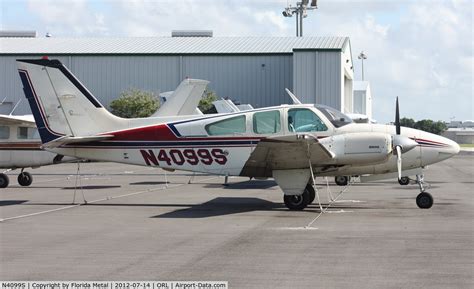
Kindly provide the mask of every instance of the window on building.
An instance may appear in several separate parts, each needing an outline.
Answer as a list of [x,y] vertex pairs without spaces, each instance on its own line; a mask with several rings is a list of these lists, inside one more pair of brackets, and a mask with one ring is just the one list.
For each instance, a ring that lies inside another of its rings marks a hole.
[[0,126],[0,139],[9,139],[10,135],[10,128],[7,126]]
[[235,117],[219,121],[206,125],[205,128],[209,135],[224,135],[241,134],[246,132],[246,119],[244,115]]
[[31,127],[18,127],[17,132],[17,138],[20,139],[39,139],[40,137],[37,128]]
[[253,118],[253,129],[255,133],[260,134],[270,134],[279,132],[281,129],[280,117],[280,113],[277,109],[273,111],[267,111],[254,113]]
[[309,109],[300,108],[296,109],[290,109],[288,112],[288,128],[290,132],[307,132],[326,131],[328,128],[314,112]]

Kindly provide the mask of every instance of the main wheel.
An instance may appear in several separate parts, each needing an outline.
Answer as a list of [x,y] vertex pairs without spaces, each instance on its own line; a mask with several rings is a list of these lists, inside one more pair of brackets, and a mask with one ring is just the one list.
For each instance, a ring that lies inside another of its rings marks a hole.
[[424,209],[428,209],[432,207],[434,200],[433,202],[433,198],[430,193],[424,192],[422,192],[417,196],[416,201],[418,207]]
[[300,195],[284,195],[284,202],[287,208],[291,210],[302,210],[307,207],[309,199],[309,194],[307,190],[306,190]]
[[409,177],[403,177],[397,181],[400,183],[398,184],[403,185],[407,185],[411,182],[410,181]]
[[314,187],[310,184],[308,183],[305,189],[305,192],[308,192],[308,205],[313,203],[313,202],[315,198],[315,192]]
[[335,183],[339,186],[344,186],[348,185],[349,179],[349,177],[347,176],[336,176],[335,179]]
[[9,177],[5,174],[1,173],[0,176],[0,188],[4,188],[8,187],[9,183]]
[[18,175],[18,183],[22,186],[30,186],[32,183],[33,182],[33,178],[31,174],[27,172],[23,172]]

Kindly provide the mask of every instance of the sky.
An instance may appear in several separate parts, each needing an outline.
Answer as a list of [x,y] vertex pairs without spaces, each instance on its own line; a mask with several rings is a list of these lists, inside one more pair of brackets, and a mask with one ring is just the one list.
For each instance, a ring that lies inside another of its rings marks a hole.
[[[393,120],[396,95],[400,100],[401,116],[415,119],[454,120],[474,120],[474,108],[473,73],[474,59],[473,14],[474,2],[470,0],[426,0],[318,0],[318,10],[308,11],[308,16],[304,21],[304,36],[350,36],[356,81],[361,79],[361,64],[357,57],[362,50],[368,57],[364,62],[364,78],[370,82],[373,100],[373,118],[383,123]],[[107,1],[91,0],[0,0],[0,30],[36,30],[41,38],[48,32],[55,37],[113,37],[170,36],[172,30],[213,30],[215,37],[224,36],[295,36],[295,18],[282,17],[282,10],[289,4],[295,5],[296,0],[239,0],[186,0],[176,1],[124,0]]]

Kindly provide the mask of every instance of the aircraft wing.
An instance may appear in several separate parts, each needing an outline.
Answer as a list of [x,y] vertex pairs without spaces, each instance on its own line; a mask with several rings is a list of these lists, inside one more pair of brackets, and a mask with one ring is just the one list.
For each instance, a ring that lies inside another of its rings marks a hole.
[[31,125],[35,125],[35,123],[34,119],[32,115],[29,115],[17,116],[0,114],[0,124],[11,125],[27,125],[25,124]]
[[271,170],[281,170],[309,168],[308,157],[312,164],[324,163],[334,158],[334,154],[331,152],[313,136],[308,134],[298,134],[295,135],[272,137],[267,138],[260,141],[248,159],[242,171],[242,175],[271,175]]

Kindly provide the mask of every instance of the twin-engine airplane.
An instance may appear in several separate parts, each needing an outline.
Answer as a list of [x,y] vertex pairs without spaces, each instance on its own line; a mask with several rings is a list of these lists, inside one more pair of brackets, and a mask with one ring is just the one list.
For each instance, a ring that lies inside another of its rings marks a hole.
[[[61,154],[81,158],[157,167],[169,170],[182,170],[230,176],[245,176],[259,178],[273,177],[284,193],[284,203],[291,210],[302,210],[315,199],[314,180],[316,176],[347,176],[398,172],[398,178],[405,176],[404,171],[423,167],[446,159],[458,153],[460,148],[455,142],[439,136],[418,130],[400,127],[397,102],[396,126],[372,124],[353,124],[349,117],[327,106],[307,104],[284,105],[225,114],[198,116],[165,116],[153,118],[125,119],[117,117],[108,112],[99,102],[59,60],[38,59],[34,60],[18,60],[19,73],[44,146],[47,150]],[[434,199],[424,189],[421,175],[417,175],[421,193],[417,196],[417,205],[421,208],[430,208]]]

